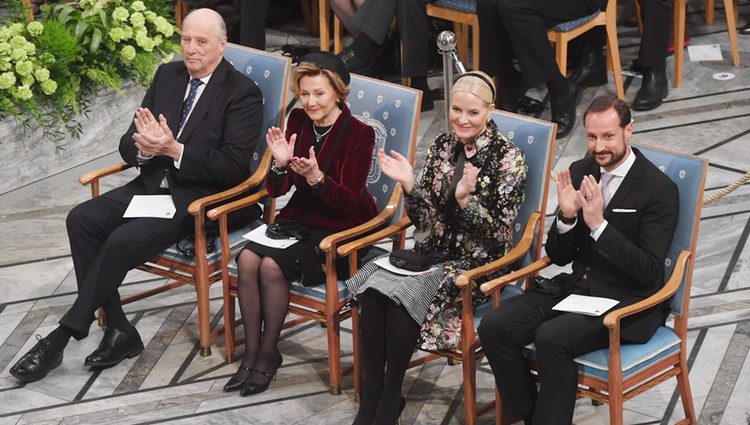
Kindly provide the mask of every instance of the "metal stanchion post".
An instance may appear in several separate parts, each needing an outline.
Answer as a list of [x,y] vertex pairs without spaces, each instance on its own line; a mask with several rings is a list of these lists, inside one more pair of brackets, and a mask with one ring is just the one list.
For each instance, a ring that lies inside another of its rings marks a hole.
[[466,69],[457,57],[455,48],[456,44],[456,39],[454,33],[450,31],[442,31],[437,38],[437,44],[439,51],[443,57],[444,100],[445,103],[444,108],[446,123],[449,126],[450,93],[453,83],[453,70],[454,64],[459,74],[465,73]]

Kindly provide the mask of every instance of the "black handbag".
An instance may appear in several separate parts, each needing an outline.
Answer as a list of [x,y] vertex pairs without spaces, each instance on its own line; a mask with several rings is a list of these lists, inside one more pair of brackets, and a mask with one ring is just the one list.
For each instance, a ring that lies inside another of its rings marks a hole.
[[569,279],[562,279],[560,276],[556,276],[551,279],[540,276],[537,276],[532,279],[532,290],[548,297],[552,299],[558,299],[568,295],[569,291],[573,286],[573,282]]
[[302,223],[286,222],[281,223],[277,222],[267,226],[265,233],[266,236],[271,239],[291,239],[304,240],[308,237],[310,230],[308,226]]
[[409,250],[397,250],[390,253],[389,260],[391,264],[402,269],[417,272],[425,271],[435,264],[442,262],[446,257],[446,253],[420,253]]

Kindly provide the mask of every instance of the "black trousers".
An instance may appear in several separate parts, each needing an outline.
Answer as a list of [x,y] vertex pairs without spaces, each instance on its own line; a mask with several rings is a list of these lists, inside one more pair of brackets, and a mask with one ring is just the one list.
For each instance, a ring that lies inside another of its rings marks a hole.
[[667,49],[673,21],[673,1],[667,0],[639,0],[644,30],[641,41],[639,53],[637,61],[640,66],[647,68],[655,66],[663,66],[667,55]]
[[533,87],[551,80],[560,74],[556,63],[554,50],[547,38],[547,29],[555,25],[592,14],[606,6],[606,0],[477,0],[477,11],[481,30],[480,45],[480,59],[481,69],[491,75],[506,76],[513,72],[513,59],[517,58],[526,87]]
[[[555,311],[550,309],[558,302],[538,293],[530,292],[509,301],[487,315],[480,324],[478,332],[502,398],[504,416],[509,419],[530,415],[533,409],[534,424],[550,424],[571,425],[577,390],[577,367],[573,359],[583,354],[608,346],[608,333],[602,322],[603,318]],[[523,347],[531,342],[535,342],[540,385],[538,393],[530,372],[527,360],[522,354]]]
[[126,219],[122,217],[128,205],[121,199],[130,199],[133,195],[146,194],[145,188],[141,183],[135,185],[131,183],[78,205],[69,213],[66,222],[78,288],[78,297],[59,323],[70,331],[77,340],[87,336],[96,311],[100,306],[120,302],[118,290],[127,272],[151,259],[189,232],[193,223],[187,212],[178,210],[172,219],[143,218]]
[[240,44],[265,51],[265,23],[269,8],[269,0],[241,0],[240,9]]
[[352,25],[380,45],[384,43],[394,17],[396,17],[402,42],[402,76],[407,77],[426,76],[428,69],[429,49],[437,49],[435,44],[430,45],[428,28],[429,22],[426,12],[426,6],[429,0],[367,0],[355,13],[352,18]]

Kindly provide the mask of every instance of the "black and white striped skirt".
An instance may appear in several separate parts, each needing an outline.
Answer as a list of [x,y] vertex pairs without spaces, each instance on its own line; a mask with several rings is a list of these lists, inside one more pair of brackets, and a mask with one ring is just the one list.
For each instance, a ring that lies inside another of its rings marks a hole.
[[419,325],[423,323],[429,308],[443,280],[443,268],[441,264],[437,264],[435,270],[421,274],[408,276],[393,273],[378,266],[374,261],[379,259],[388,257],[388,253],[369,262],[360,269],[355,275],[345,282],[348,288],[355,299],[369,289],[374,289],[391,299],[399,305],[404,306],[410,315]]

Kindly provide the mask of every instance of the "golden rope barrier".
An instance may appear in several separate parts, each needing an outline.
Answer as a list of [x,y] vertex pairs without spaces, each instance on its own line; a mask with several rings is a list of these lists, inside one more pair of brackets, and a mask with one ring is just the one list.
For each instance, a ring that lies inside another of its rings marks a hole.
[[750,180],[750,171],[742,176],[736,181],[719,192],[704,199],[702,204],[705,206],[717,201],[740,187]]

